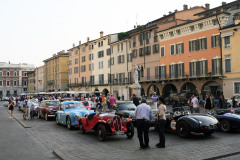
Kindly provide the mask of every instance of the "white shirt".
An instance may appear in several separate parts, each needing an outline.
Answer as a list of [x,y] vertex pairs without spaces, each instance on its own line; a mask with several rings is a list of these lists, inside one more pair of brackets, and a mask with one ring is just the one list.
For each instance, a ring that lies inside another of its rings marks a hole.
[[194,97],[191,102],[193,103],[193,108],[198,108],[199,106],[198,99],[195,97]]
[[150,121],[152,119],[153,115],[152,108],[148,105],[145,103],[141,103],[143,104],[138,105],[136,110],[135,113],[136,119],[144,119]]

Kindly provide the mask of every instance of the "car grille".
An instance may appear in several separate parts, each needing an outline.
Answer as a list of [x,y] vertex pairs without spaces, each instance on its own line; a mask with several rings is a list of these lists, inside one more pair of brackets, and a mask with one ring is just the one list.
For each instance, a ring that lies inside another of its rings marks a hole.
[[116,132],[119,131],[121,131],[121,120],[119,116],[115,116],[113,119],[113,126]]
[[217,129],[217,125],[211,125],[207,127],[209,128],[207,129]]

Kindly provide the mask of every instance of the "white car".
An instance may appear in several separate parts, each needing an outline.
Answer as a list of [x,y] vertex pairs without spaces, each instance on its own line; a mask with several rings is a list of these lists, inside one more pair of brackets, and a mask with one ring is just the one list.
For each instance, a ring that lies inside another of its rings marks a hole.
[[[240,95],[235,95],[235,100],[237,103],[236,102],[237,106],[240,106]],[[228,99],[227,102],[228,103],[232,106],[232,99]]]

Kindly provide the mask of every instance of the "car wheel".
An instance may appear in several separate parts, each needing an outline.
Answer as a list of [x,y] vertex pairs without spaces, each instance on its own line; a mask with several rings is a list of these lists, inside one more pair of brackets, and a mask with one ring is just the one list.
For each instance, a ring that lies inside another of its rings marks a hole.
[[181,121],[178,123],[177,124],[177,129],[176,127],[177,131],[177,132],[180,137],[184,137],[185,138],[190,136],[190,131],[189,126],[185,123],[187,122]]
[[231,126],[228,120],[224,119],[222,120],[221,121],[221,130],[224,132],[229,132],[231,130]]
[[41,119],[40,111],[38,111],[38,118]]
[[79,124],[79,129],[81,134],[84,134],[85,132],[85,131],[82,121],[80,121]]
[[212,134],[213,134],[214,131],[213,130],[211,131],[204,132],[204,135],[209,136]]
[[45,114],[45,120],[48,121],[49,120],[46,112]]
[[126,134],[129,139],[131,139],[134,135],[134,126],[132,122],[128,122],[130,123],[127,123],[127,133]]
[[58,116],[56,115],[55,119],[56,121],[57,126],[59,124],[58,120]]
[[101,123],[98,127],[97,134],[98,134],[98,138],[100,141],[104,141],[106,137],[107,133],[106,131],[106,127],[102,124]]
[[71,120],[69,116],[67,118],[67,127],[70,131],[72,129],[71,122]]

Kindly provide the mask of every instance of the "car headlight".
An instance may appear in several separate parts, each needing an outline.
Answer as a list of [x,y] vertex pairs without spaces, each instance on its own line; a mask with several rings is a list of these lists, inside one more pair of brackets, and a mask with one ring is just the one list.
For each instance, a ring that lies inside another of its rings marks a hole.
[[107,122],[109,124],[113,123],[112,122],[112,119],[108,119]]

